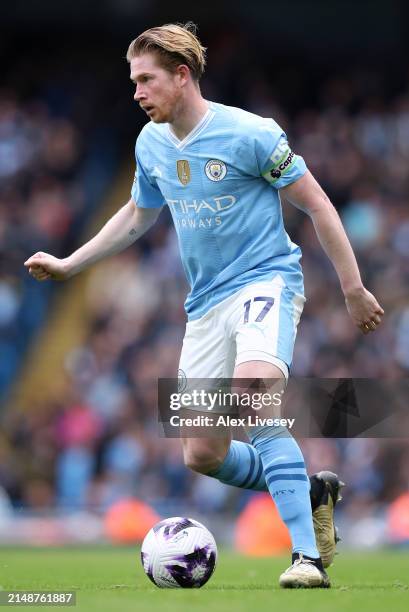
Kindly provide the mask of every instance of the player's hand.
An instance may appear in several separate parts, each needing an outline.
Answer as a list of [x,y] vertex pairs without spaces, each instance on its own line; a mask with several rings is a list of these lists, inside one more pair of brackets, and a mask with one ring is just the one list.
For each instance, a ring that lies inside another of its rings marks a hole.
[[62,281],[70,277],[70,271],[66,260],[57,258],[49,254],[42,252],[37,252],[23,263],[28,270],[29,274],[39,281],[51,280]]
[[380,323],[384,314],[384,311],[374,296],[363,287],[346,295],[345,296],[345,301],[348,312],[355,325],[365,334],[376,330]]

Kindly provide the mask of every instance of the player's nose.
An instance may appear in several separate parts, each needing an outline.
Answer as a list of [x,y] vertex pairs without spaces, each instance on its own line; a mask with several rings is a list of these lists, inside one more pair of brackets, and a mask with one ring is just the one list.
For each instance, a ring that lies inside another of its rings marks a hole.
[[138,102],[139,102],[145,98],[146,96],[142,88],[138,87],[140,86],[138,85],[135,90],[134,96],[134,100]]

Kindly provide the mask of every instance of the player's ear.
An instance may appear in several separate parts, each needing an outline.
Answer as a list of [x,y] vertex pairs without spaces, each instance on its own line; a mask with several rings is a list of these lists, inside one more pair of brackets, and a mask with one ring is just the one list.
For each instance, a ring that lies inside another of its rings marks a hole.
[[185,86],[188,81],[190,77],[190,70],[188,66],[184,64],[180,64],[176,69],[176,73],[179,78],[179,79],[181,86]]

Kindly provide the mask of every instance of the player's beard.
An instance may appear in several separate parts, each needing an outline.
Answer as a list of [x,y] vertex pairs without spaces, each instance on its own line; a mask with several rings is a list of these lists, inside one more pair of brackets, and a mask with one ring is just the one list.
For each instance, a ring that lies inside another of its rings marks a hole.
[[172,124],[178,116],[183,113],[183,109],[184,105],[181,93],[176,91],[165,99],[161,105],[153,105],[153,112],[147,113],[152,122],[160,124],[163,123],[168,123]]
[[163,111],[161,120],[157,121],[159,123],[168,123],[172,124],[183,112],[183,100],[181,95],[175,94],[172,99],[168,99],[166,106]]
[[171,122],[172,114],[165,105],[161,106],[163,107],[155,106],[154,105],[153,112],[148,113],[148,115],[153,122],[158,124]]

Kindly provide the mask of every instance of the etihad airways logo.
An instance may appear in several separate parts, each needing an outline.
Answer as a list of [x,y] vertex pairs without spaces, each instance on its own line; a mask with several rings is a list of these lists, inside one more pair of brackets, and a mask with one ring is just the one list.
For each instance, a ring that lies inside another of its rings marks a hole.
[[202,213],[202,214],[217,213],[227,210],[233,207],[238,200],[232,195],[225,195],[227,196],[212,197],[205,200],[203,199],[194,199],[190,200],[184,199],[167,199],[166,201],[170,209],[177,214],[187,215],[192,216],[192,215]]
[[233,207],[237,203],[237,198],[232,195],[225,195],[227,196],[213,197],[205,199],[194,199],[190,200],[184,199],[166,199],[167,203],[171,211],[175,223],[179,228],[192,230],[203,229],[212,229],[223,224],[223,212]]

